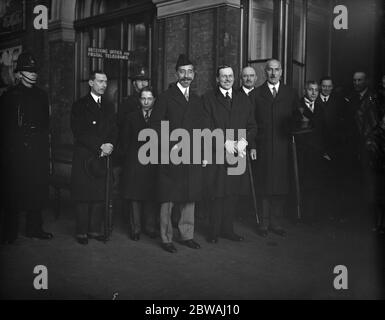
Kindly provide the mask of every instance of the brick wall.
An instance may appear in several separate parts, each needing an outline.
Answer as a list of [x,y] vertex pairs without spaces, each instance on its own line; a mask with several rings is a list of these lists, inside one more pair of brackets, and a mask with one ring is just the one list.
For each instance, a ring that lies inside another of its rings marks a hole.
[[215,87],[215,73],[217,65],[226,63],[233,66],[236,80],[238,78],[239,70],[240,34],[240,9],[228,6],[220,6],[220,7],[189,13],[163,19],[158,22],[158,52],[162,52],[163,56],[160,59],[158,69],[159,75],[158,79],[162,84],[161,88],[165,90],[171,82],[175,82],[175,65],[177,58],[180,53],[188,54],[191,60],[195,63],[197,73],[194,81],[192,87],[198,94],[202,94],[207,90]]
[[215,36],[215,11],[213,8],[212,10],[208,10],[191,14],[190,19],[190,40],[189,51],[191,58],[196,65],[196,71],[197,71],[195,80],[192,85],[193,89],[200,94],[203,94],[207,89],[212,87],[215,83],[215,61],[216,51],[214,38]]

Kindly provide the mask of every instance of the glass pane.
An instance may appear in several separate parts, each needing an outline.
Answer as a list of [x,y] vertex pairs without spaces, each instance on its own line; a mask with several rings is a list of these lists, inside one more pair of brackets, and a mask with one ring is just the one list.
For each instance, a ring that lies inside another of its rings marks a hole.
[[249,38],[249,60],[267,59],[272,57],[273,37],[273,0],[252,0],[251,3],[250,17]]
[[[119,98],[119,91],[118,80],[120,77],[120,73],[121,65],[120,60],[116,59],[109,59],[105,58],[103,59],[99,59],[102,63],[102,68],[107,75],[108,79],[108,86],[107,90],[105,94],[106,99],[114,104],[117,111],[117,107]],[[112,50],[121,50],[121,24],[116,24],[100,29],[100,43],[98,47],[100,48]]]
[[330,46],[329,42],[330,38],[331,11],[327,10],[330,8],[330,1],[323,0],[322,3],[318,0],[309,0],[308,3],[307,36],[306,69],[306,76],[307,80],[318,80],[323,76],[328,75],[330,54],[329,52]]
[[126,75],[128,79],[125,89],[123,93],[128,95],[132,94],[132,84],[130,78],[133,74],[137,72],[138,68],[143,66],[148,68],[149,63],[148,58],[148,43],[147,26],[143,22],[138,24],[128,24],[127,29],[127,50],[132,52],[131,57],[128,63],[126,61],[124,64],[126,68]]
[[294,0],[294,26],[293,33],[293,60],[298,61],[296,62],[304,63],[304,56],[303,52],[304,44],[304,16],[305,14],[303,0]]

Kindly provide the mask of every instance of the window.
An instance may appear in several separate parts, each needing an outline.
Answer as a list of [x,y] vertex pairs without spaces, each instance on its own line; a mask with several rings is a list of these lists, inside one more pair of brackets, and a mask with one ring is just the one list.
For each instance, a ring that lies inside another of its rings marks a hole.
[[293,47],[292,58],[292,85],[294,88],[298,88],[300,96],[302,93],[303,87],[305,80],[305,67],[306,63],[305,59],[306,47],[306,4],[305,0],[294,0],[293,7],[293,28],[292,37],[293,41],[292,43]]
[[[86,0],[79,3],[77,11],[78,16],[87,19],[74,22],[80,25],[77,29],[76,39],[77,55],[77,84],[76,97],[84,96],[89,90],[88,80],[91,70],[102,69],[108,75],[108,87],[104,97],[114,103],[116,110],[119,103],[123,97],[132,94],[132,87],[130,77],[136,72],[139,67],[150,67],[150,61],[149,51],[150,45],[150,25],[147,21],[149,15],[141,14],[136,14],[134,17],[130,16],[124,16],[118,19],[114,17],[109,18],[109,12],[119,10],[127,5],[128,1],[112,1],[98,0],[90,1]],[[124,59],[114,59],[103,55],[103,57],[95,57],[89,56],[89,48],[103,49],[108,50],[120,50],[122,53],[129,52],[128,60]],[[88,24],[88,21],[91,16],[93,21]]]
[[249,4],[249,29],[248,52],[248,64],[254,67],[256,71],[258,79],[256,84],[257,86],[261,84],[265,81],[265,77],[264,68],[265,62],[273,56],[273,34],[274,12],[274,0],[251,0]]

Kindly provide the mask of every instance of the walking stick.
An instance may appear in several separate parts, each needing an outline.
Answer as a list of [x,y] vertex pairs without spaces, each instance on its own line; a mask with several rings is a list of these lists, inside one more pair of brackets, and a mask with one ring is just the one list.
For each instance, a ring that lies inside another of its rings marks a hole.
[[107,156],[106,161],[106,168],[107,166],[106,175],[105,198],[105,213],[104,230],[105,242],[109,241],[110,233],[111,229],[110,228],[111,221],[110,212],[110,158],[111,157]]
[[255,188],[253,175],[251,162],[250,158],[250,154],[249,154],[245,157],[247,157],[247,162],[249,174],[251,188],[253,201],[253,205],[256,219],[258,226],[260,223],[260,221],[258,213],[256,196],[255,192]]
[[292,139],[292,147],[293,161],[294,173],[295,183],[296,199],[296,203],[297,217],[300,221],[301,217],[301,202],[300,187],[299,182],[298,163],[295,137],[293,134]]

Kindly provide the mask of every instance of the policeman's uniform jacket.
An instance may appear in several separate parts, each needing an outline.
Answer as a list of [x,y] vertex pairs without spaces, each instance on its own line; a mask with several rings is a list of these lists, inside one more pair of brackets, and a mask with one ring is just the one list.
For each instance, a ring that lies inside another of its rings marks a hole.
[[256,163],[256,191],[261,195],[283,195],[288,194],[289,190],[290,163],[290,145],[293,123],[292,119],[294,110],[297,110],[299,102],[298,96],[294,89],[287,86],[281,82],[279,88],[276,98],[273,97],[266,81],[264,84],[255,89],[255,117],[258,128],[257,144],[258,156]]
[[[175,129],[181,128],[187,130],[192,138],[193,129],[197,129],[202,128],[203,112],[201,98],[193,92],[190,86],[189,101],[187,102],[184,96],[175,83],[159,96],[154,108],[150,121],[151,127],[155,129],[158,134],[159,146],[161,139],[161,121],[168,121],[170,133]],[[190,202],[199,201],[202,196],[202,168],[201,164],[193,164],[193,146],[192,139],[190,139],[190,164],[184,164],[176,165],[171,162],[168,164],[159,164],[157,167],[157,197],[160,202]],[[167,157],[174,146],[177,142],[170,142],[170,148],[167,150],[160,150],[159,155],[159,162],[161,159],[161,151]]]
[[147,142],[138,141],[138,136],[141,130],[149,128],[149,122],[146,122],[142,110],[138,110],[131,113],[123,124],[123,131],[121,138],[123,143],[121,152],[124,156],[123,161],[122,192],[122,196],[125,198],[138,201],[152,200],[156,199],[156,164],[147,164],[145,165],[139,162],[138,157],[138,153],[140,149]]
[[[255,149],[255,140],[257,129],[254,117],[253,107],[247,95],[238,91],[233,89],[231,103],[228,103],[218,87],[216,90],[210,91],[203,95],[203,103],[208,126],[210,130],[221,129],[225,135],[226,129],[234,129],[234,141],[241,139],[237,135],[239,129],[246,129],[246,138],[249,149]],[[251,191],[247,164],[245,173],[239,175],[228,175],[228,168],[238,166],[228,164],[226,160],[226,151],[224,145],[222,150],[217,150],[215,139],[213,140],[213,164],[208,165],[206,177],[208,186],[207,195],[211,198],[221,198],[229,196],[237,196],[248,195]],[[216,152],[222,152],[225,156],[224,164],[216,164]],[[226,142],[226,135],[223,141]]]
[[117,136],[117,131],[116,118],[113,105],[107,102],[102,97],[102,103],[100,108],[89,92],[89,94],[81,98],[73,104],[71,114],[71,126],[74,138],[74,149],[71,179],[72,194],[73,200],[81,202],[102,201],[105,199],[105,177],[98,177],[91,174],[87,169],[86,164],[89,159],[93,157],[99,157],[101,150],[101,144],[110,143],[115,147]]
[[2,170],[4,198],[4,205],[20,209],[41,210],[48,198],[49,156],[49,142],[48,138],[49,130],[49,105],[48,96],[45,91],[37,87],[29,88],[20,83],[2,95],[0,104],[2,109],[1,125],[2,135]]

